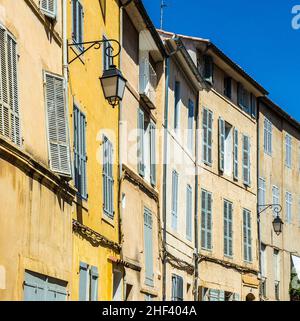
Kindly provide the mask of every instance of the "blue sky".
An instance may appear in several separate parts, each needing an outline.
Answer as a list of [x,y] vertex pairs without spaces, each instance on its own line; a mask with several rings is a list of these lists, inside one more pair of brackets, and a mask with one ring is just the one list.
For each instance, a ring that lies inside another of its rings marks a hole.
[[[165,0],[167,7],[164,12],[164,30],[187,35],[208,38],[251,75],[257,81],[270,92],[270,98],[300,122],[300,30],[293,30],[291,22],[293,17],[292,10],[293,5],[300,5],[300,0],[254,0],[250,1],[242,0]],[[142,0],[155,26],[160,27],[160,0]]]

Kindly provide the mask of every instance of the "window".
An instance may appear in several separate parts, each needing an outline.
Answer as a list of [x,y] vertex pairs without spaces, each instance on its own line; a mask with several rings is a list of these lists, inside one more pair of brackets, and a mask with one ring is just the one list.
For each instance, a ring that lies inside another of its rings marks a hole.
[[236,129],[234,129],[234,141],[233,158],[233,175],[235,180],[238,180],[238,147],[238,130]]
[[211,193],[206,191],[207,190],[202,190],[201,193],[201,246],[203,249],[210,250],[212,249],[212,195]]
[[24,283],[24,301],[67,301],[67,282],[63,281],[50,277],[37,273],[31,271],[25,270]]
[[177,230],[178,212],[178,173],[174,170],[173,169],[172,176],[172,228],[175,230]]
[[257,99],[251,92],[250,96],[251,112],[251,116],[254,118],[256,118],[257,112]]
[[208,165],[212,165],[212,131],[213,113],[209,110],[205,108],[203,110],[203,122],[202,126],[203,130],[202,140],[203,152],[203,159],[204,163]]
[[238,293],[234,293],[216,289],[211,289],[202,287],[202,297],[201,301],[239,301],[240,299],[240,297]]
[[264,149],[265,153],[269,154],[270,156],[272,153],[272,123],[266,118],[265,117],[264,124]]
[[266,292],[267,288],[266,286],[267,268],[266,250],[266,246],[263,244],[261,244],[261,275],[262,279],[261,284],[261,292],[263,295],[263,297],[267,297],[267,293]]
[[114,269],[113,274],[113,301],[122,301],[123,295],[123,283],[122,285],[123,277],[122,272],[118,270]]
[[251,112],[251,99],[250,94],[244,87],[241,83],[238,83],[238,104],[246,113],[250,114]]
[[220,171],[229,176],[232,176],[233,170],[233,143],[232,126],[224,121],[222,118],[219,118],[219,167]]
[[86,118],[84,114],[80,111],[76,105],[74,105],[74,167],[75,185],[78,191],[79,195],[83,198],[87,199],[87,188],[86,165],[87,161],[86,146]]
[[290,135],[286,134],[285,139],[286,153],[285,162],[287,167],[291,168],[292,160],[292,137]]
[[231,257],[233,256],[233,240],[232,233],[233,235],[232,226],[232,203],[225,200],[224,203],[224,255]]
[[17,145],[21,145],[20,123],[19,110],[18,78],[18,71],[17,64],[18,60],[17,53],[17,44],[13,38],[5,29],[0,26],[0,61],[1,69],[0,92],[0,135],[1,135],[7,138]]
[[187,185],[186,192],[186,237],[190,242],[192,239],[192,210],[193,206],[192,199],[192,189],[190,185]]
[[83,51],[83,49],[84,49],[82,44],[83,42],[83,17],[84,19],[83,7],[80,1],[78,0],[73,0],[73,41],[78,44],[77,46],[79,50]]
[[264,178],[260,177],[258,181],[258,199],[259,207],[262,209],[266,203],[266,183]]
[[286,222],[290,224],[292,223],[292,194],[290,192],[286,192]]
[[243,226],[244,254],[244,260],[248,262],[252,262],[252,244],[251,225],[251,213],[249,210],[243,209]]
[[40,3],[40,7],[44,14],[49,17],[51,18],[55,18],[56,16],[57,6],[56,8],[57,4],[56,0],[41,0]]
[[103,204],[104,214],[110,218],[111,219],[115,218],[114,217],[114,198],[113,191],[114,187],[113,170],[113,149],[112,144],[106,136],[104,136],[103,139]]
[[212,85],[214,81],[214,64],[212,56],[206,55],[203,57],[204,63],[204,71],[203,76],[206,81]]
[[245,185],[250,186],[251,181],[250,180],[250,139],[248,136],[244,135],[243,136],[243,180]]
[[67,116],[65,107],[64,92],[64,82],[62,78],[46,73],[45,76],[46,101],[47,109],[47,117],[48,141],[50,161],[50,166],[53,171],[62,175],[71,176],[70,154],[68,133]]
[[280,300],[280,260],[279,251],[275,249],[274,250],[273,254],[274,268],[274,278],[275,282],[274,287],[275,296],[276,300]]
[[183,278],[177,275],[172,275],[172,301],[183,301]]
[[175,96],[174,113],[174,128],[175,130],[179,129],[180,123],[180,114],[181,96],[181,88],[180,83],[179,81],[175,81],[174,98]]
[[153,297],[154,299],[153,295],[149,294],[145,294],[144,299],[146,301],[151,301],[149,302],[153,301]]
[[232,98],[232,78],[230,77],[225,77],[224,80],[224,95],[230,99]]
[[113,60],[112,56],[113,54],[113,50],[112,46],[110,42],[106,41],[108,39],[104,36],[103,35],[103,39],[106,42],[103,42],[103,69],[104,71],[109,69],[112,64],[113,66]]
[[[272,203],[275,204],[280,204],[279,189],[277,186],[273,185],[272,190],[272,199],[273,199]],[[273,208],[273,216],[276,217],[277,217],[277,215],[276,208]]]
[[99,276],[98,272],[98,268],[94,266],[91,266],[83,262],[80,262],[79,271],[79,301],[98,301],[98,280]]
[[188,108],[188,140],[187,144],[188,148],[192,153],[193,150],[193,137],[194,133],[193,131],[194,115],[194,103],[193,101],[189,99]]
[[156,185],[156,127],[155,123],[146,116],[140,107],[138,110],[138,129],[137,146],[138,168],[139,174],[143,177],[154,186]]
[[149,286],[153,286],[154,277],[153,268],[153,242],[152,215],[150,210],[146,208],[144,208],[144,243],[145,265],[145,284]]

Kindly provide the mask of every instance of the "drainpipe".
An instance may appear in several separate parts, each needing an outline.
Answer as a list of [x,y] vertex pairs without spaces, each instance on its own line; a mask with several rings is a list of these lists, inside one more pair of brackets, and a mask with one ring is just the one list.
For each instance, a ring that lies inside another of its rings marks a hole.
[[195,251],[194,256],[195,262],[194,283],[194,300],[198,302],[198,278],[199,274],[198,263],[198,255],[199,251],[198,244],[198,180],[199,172],[198,168],[199,152],[198,142],[199,122],[199,114],[200,107],[199,109],[200,104],[199,93],[198,91],[197,100],[197,108],[196,123],[195,144],[195,200],[194,219],[194,223],[195,229],[194,227],[195,235]]
[[163,164],[163,267],[162,271],[163,277],[162,292],[162,300],[166,302],[166,262],[167,264],[166,247],[167,228],[166,219],[167,215],[166,211],[167,191],[167,172],[168,150],[168,144],[167,140],[168,136],[167,129],[168,131],[168,106],[169,90],[168,92],[169,84],[170,57],[167,56],[165,66],[165,97],[164,120],[164,141]]

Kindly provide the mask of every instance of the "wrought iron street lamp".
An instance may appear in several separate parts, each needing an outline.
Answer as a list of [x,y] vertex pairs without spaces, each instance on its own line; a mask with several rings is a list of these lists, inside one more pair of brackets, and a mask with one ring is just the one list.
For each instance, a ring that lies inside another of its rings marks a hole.
[[278,214],[277,216],[273,221],[272,223],[274,231],[275,231],[276,235],[280,235],[282,233],[283,225],[284,224],[280,217],[279,216]]
[[[105,70],[103,74],[100,78],[101,83],[106,100],[108,100],[109,104],[114,107],[123,99],[125,87],[127,81],[123,76],[120,70],[112,63],[109,68]],[[105,48],[104,53],[111,61],[120,54],[121,49],[121,45],[117,40],[113,39],[103,39],[101,40],[93,41],[78,43],[71,43],[67,45],[70,47],[84,48],[85,45],[89,45],[85,49],[81,50],[79,54],[76,54],[76,57],[72,59],[69,63],[70,64],[80,57],[85,53],[92,48],[96,50],[100,50],[102,43],[107,43],[110,45]],[[115,54],[113,49],[112,43],[117,44],[117,49]]]
[[279,235],[282,233],[283,227],[284,224],[279,215],[279,214],[282,210],[282,206],[279,204],[268,204],[264,205],[260,205],[259,204],[258,209],[260,209],[258,212],[258,217],[260,220],[260,214],[267,210],[267,209],[272,208],[276,214],[276,216],[273,221],[272,223],[274,231],[277,234],[275,235]]

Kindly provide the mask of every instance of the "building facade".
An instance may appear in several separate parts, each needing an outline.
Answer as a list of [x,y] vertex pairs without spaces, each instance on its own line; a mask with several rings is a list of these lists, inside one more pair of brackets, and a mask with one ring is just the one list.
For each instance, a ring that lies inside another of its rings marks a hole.
[[97,51],[97,44],[87,51],[91,42],[107,39],[119,40],[119,6],[117,1],[79,0],[67,1],[68,23],[67,41],[69,45],[68,52],[69,123],[71,130],[72,158],[74,184],[78,191],[74,202],[73,221],[73,274],[72,299],[86,301],[111,300],[123,300],[123,270],[118,263],[120,255],[118,193],[119,195],[118,172],[118,108],[113,108],[105,99],[99,78],[113,64],[118,65],[118,58],[112,59],[111,53],[118,50],[114,42],[104,42]]
[[268,98],[260,99],[258,128],[259,132],[259,143],[258,158],[259,162],[258,181],[258,210],[263,210],[265,206],[271,204],[280,206],[282,210],[279,214],[284,223],[281,235],[276,235],[273,229],[272,222],[277,215],[276,207],[272,207],[260,214],[260,242],[261,264],[261,299],[274,301],[279,300],[288,301],[292,299],[299,300],[299,272],[300,250],[298,241],[300,236],[300,204],[299,187],[300,153],[300,124]]
[[0,0],[0,57],[1,62],[0,117],[0,175],[1,203],[0,218],[1,222],[0,243],[0,300],[69,300],[72,289],[72,227],[71,223],[72,205],[76,190],[70,185],[71,173],[70,153],[65,84],[63,69],[63,35],[65,26],[63,1],[57,1],[56,6],[51,6],[51,1],[42,1],[34,0],[18,1]]

